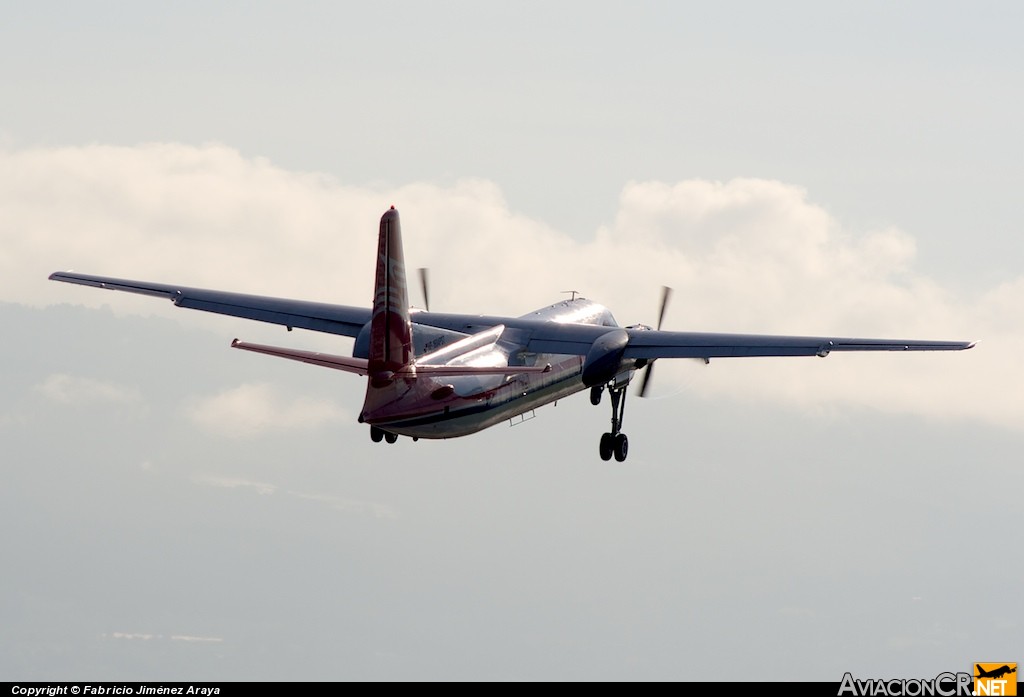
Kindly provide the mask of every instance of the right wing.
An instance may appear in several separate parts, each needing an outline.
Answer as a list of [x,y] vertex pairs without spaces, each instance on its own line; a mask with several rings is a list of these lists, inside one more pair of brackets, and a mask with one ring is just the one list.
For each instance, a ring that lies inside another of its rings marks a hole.
[[275,324],[352,337],[356,337],[371,317],[371,309],[365,308],[260,296],[106,277],[56,271],[48,277],[53,280],[168,299],[180,307],[233,316]]
[[912,340],[735,334],[679,332],[629,329],[629,341],[624,354],[627,358],[697,358],[791,356],[827,356],[830,352],[867,351],[943,351],[971,349],[975,342]]
[[[828,336],[793,336],[665,331],[640,328],[613,328],[605,326],[531,322],[527,320],[503,319],[510,327],[529,331],[529,350],[538,352],[587,356],[598,338],[613,332],[624,332],[620,346],[625,346],[621,357],[636,359],[679,358],[700,358],[794,356],[827,356],[830,352],[871,351],[950,351],[970,349],[976,344],[970,341],[932,341],[928,340],[852,338]],[[458,326],[450,320],[442,326]],[[486,323],[498,318],[482,318]]]

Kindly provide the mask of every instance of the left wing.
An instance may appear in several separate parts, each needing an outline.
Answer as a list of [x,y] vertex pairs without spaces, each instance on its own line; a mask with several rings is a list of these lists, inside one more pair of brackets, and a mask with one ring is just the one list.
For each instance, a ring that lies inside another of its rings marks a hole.
[[107,277],[56,271],[48,277],[53,280],[168,299],[180,307],[239,317],[281,325],[347,336],[356,337],[371,317],[371,309],[269,297]]

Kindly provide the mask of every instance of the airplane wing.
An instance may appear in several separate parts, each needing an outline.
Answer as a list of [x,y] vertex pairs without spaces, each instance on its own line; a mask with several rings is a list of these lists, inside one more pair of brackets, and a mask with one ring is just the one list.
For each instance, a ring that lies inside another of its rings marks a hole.
[[[604,326],[532,322],[521,319],[502,319],[511,329],[528,331],[528,349],[537,352],[587,356],[598,338],[613,332],[624,332],[615,349],[625,348],[620,357],[636,359],[679,358],[762,357],[777,356],[826,356],[833,351],[919,351],[962,350],[972,348],[975,342],[797,336],[662,331],[642,328],[613,328]],[[456,326],[455,321],[445,321],[444,326]],[[494,322],[498,318],[484,318],[484,322]],[[432,315],[422,321],[434,320]]]
[[55,272],[48,277],[52,280],[170,299],[176,306],[249,319],[275,324],[353,337],[357,336],[365,324],[370,320],[371,309],[364,308],[260,296],[122,279],[65,272]]
[[[629,338],[620,357],[633,359],[795,356],[825,356],[834,351],[925,351],[972,349],[974,342],[905,340],[680,332],[549,322],[520,318],[417,312],[413,321],[424,325],[464,332],[474,332],[501,324],[518,333],[529,350],[540,353],[588,356],[596,340],[611,331],[625,332]],[[261,296],[66,272],[57,272],[50,275],[51,280],[166,298],[172,301],[176,306],[356,338],[371,316],[371,309],[365,308]]]
[[783,356],[825,356],[834,351],[942,351],[970,349],[975,342],[848,338],[678,332],[629,329],[629,340],[624,353],[625,358],[697,358]]

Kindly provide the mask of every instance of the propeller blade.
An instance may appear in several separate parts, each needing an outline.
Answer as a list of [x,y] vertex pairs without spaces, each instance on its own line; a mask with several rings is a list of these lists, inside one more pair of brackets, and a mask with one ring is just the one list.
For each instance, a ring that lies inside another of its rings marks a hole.
[[[658,319],[656,329],[660,330],[662,326],[672,292],[672,288],[666,286],[662,286],[662,291]],[[645,397],[651,380],[653,369],[653,358],[646,366],[637,393],[639,397]]]
[[660,330],[665,316],[669,300],[673,289],[667,286],[663,286],[659,313],[657,325],[657,329]]
[[429,302],[428,283],[428,268],[418,268],[424,302],[424,309],[429,312],[430,308]]
[[646,396],[652,373],[653,365],[653,360],[645,368],[637,394],[642,398]]

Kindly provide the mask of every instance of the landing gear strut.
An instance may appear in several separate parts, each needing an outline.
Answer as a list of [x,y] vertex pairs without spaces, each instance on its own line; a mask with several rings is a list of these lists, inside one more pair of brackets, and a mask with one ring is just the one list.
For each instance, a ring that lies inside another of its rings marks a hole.
[[602,460],[607,461],[614,457],[619,463],[626,459],[628,452],[628,438],[621,430],[624,412],[626,393],[626,384],[619,387],[608,386],[612,407],[611,432],[602,434],[599,447],[599,452]]

